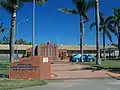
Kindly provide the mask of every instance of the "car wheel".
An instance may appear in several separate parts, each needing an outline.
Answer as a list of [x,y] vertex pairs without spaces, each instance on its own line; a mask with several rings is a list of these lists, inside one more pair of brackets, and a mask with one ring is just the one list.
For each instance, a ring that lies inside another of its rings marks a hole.
[[90,59],[90,62],[93,62],[93,59]]
[[79,59],[76,59],[76,62],[79,62]]

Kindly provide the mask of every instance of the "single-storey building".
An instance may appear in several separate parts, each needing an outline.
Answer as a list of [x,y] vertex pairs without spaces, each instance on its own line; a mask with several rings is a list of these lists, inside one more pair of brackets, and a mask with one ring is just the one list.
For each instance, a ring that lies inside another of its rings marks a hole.
[[[35,55],[50,56],[52,56],[53,59],[58,59],[59,57],[64,55],[67,56],[71,55],[73,53],[79,53],[80,51],[80,46],[78,45],[60,45],[58,46],[54,44],[50,43],[46,43],[44,44],[43,44],[35,46]],[[21,57],[25,54],[29,54],[27,53],[31,54],[32,52],[32,45],[15,45],[15,58],[17,53],[16,52],[18,49],[19,57]],[[10,50],[9,49],[9,45],[0,45],[0,59],[4,60],[9,59],[9,54]],[[118,54],[118,51],[116,47],[112,46],[106,46],[106,57],[111,56],[116,56],[117,58]],[[84,47],[83,45],[83,50],[84,54],[89,54],[95,56],[96,56],[96,46],[92,46],[86,45]],[[100,46],[101,52],[101,57],[103,56],[103,52],[102,48],[104,47]]]
[[[9,45],[6,45],[0,44],[0,60],[9,60],[9,56],[10,50],[9,49]],[[18,50],[19,56],[20,57],[22,57],[23,54],[25,54],[27,49],[32,47],[32,45],[15,45],[15,54],[14,55],[16,59],[17,50]]]

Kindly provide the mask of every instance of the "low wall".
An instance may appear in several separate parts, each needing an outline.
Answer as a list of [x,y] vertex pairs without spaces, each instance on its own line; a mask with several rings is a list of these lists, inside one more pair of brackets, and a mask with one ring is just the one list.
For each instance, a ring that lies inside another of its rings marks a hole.
[[21,60],[14,62],[9,65],[9,79],[50,79],[51,75],[51,62],[50,58],[37,56],[33,56],[35,57],[23,58]]

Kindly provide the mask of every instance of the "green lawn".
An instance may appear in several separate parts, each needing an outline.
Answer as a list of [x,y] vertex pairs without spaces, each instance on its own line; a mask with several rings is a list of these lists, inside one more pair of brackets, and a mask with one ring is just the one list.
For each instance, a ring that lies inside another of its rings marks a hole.
[[[107,68],[116,68],[120,67],[120,60],[105,60],[107,61],[102,61],[100,66],[99,64],[100,67]],[[79,63],[79,64],[92,66],[96,66],[95,62],[82,62],[84,63]]]
[[0,60],[0,74],[8,74],[8,69],[9,61],[7,60]]
[[[5,80],[0,79],[0,90],[10,90],[22,88],[26,87],[37,86],[44,85],[48,83],[42,80],[7,80],[3,79]],[[9,61],[5,60],[0,60],[0,74],[8,74],[8,69]]]
[[105,60],[107,61],[103,61],[102,60],[101,65],[96,65],[95,62],[89,62],[77,63],[83,65],[87,65],[91,67],[89,68],[82,68],[86,70],[88,69],[92,70],[90,69],[95,70],[101,70],[102,69],[107,70],[111,72],[120,74],[120,60]]
[[35,86],[39,86],[47,84],[47,82],[40,80],[0,80],[0,90],[10,90],[22,88]]

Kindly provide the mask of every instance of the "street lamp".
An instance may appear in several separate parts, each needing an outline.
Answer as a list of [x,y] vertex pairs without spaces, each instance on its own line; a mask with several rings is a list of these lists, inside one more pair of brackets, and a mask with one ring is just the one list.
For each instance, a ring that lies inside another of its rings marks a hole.
[[[26,18],[18,22],[17,24],[16,37],[18,37],[18,30],[19,32],[18,28],[19,30],[19,26],[21,23],[25,23],[28,22],[28,18],[26,16]],[[16,50],[16,54],[17,58],[19,58],[18,51],[18,39],[16,43],[17,45]]]

